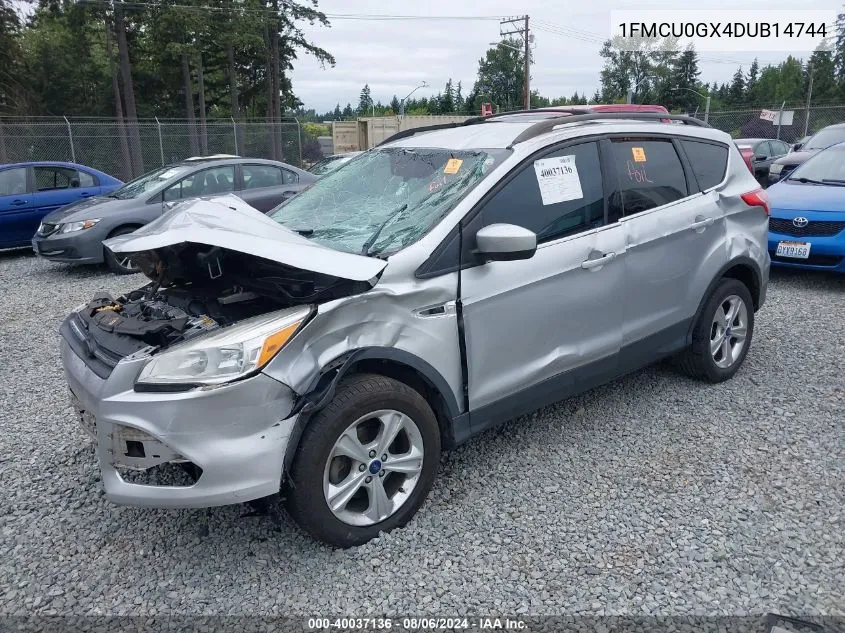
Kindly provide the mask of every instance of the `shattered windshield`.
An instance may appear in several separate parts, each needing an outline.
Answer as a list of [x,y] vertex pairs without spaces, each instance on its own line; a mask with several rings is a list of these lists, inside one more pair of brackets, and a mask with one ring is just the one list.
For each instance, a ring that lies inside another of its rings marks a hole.
[[110,197],[121,199],[128,199],[135,198],[143,194],[156,188],[176,176],[190,171],[191,166],[167,166],[148,173],[124,185],[110,194]]
[[329,173],[310,187],[269,214],[277,222],[324,246],[351,253],[371,255],[382,255],[399,250],[419,239],[453,208],[458,201],[509,154],[508,150],[454,150],[423,148],[385,148],[368,151],[338,170]]

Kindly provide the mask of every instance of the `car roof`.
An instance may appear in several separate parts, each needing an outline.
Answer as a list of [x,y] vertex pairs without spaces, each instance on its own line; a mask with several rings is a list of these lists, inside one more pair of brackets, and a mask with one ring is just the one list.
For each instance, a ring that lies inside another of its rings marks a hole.
[[534,125],[546,121],[554,127],[534,134],[520,142],[536,141],[534,145],[544,145],[552,135],[556,141],[565,136],[574,137],[586,134],[586,128],[596,132],[596,126],[601,126],[600,133],[631,132],[670,133],[711,139],[724,142],[732,140],[727,134],[709,127],[690,125],[672,125],[668,128],[661,118],[639,119],[634,115],[629,119],[622,113],[610,113],[607,119],[597,118],[588,120],[578,119],[568,122],[568,113],[563,113],[551,122],[548,110],[539,110],[536,114],[532,111],[495,116],[471,125],[456,125],[440,129],[422,130],[415,134],[392,141],[388,139],[385,144],[394,147],[405,147],[409,148],[432,147],[457,150],[503,149],[512,147],[516,139]]
[[[277,166],[294,171],[300,174],[310,175],[310,174],[293,165],[279,161],[258,158],[244,157],[230,157],[230,155],[215,155],[217,156],[197,157],[193,157],[172,163],[166,167],[175,167],[179,166],[208,168],[209,167],[246,163],[253,164],[264,164]],[[224,159],[220,156],[226,156]]]
[[743,143],[756,143],[764,141],[777,140],[779,139],[756,138],[738,138],[734,139],[734,143],[738,144]]
[[87,170],[98,173],[105,173],[92,167],[71,162],[61,161],[27,161],[29,162],[5,163],[0,164],[0,169],[16,167],[17,168],[34,166],[62,167]]

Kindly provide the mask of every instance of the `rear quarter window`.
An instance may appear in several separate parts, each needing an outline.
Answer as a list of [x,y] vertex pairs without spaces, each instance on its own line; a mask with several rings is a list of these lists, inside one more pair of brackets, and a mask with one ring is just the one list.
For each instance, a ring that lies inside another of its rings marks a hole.
[[681,144],[688,158],[701,190],[709,189],[721,183],[725,176],[727,166],[728,150],[726,146],[719,144],[688,140],[680,140]]

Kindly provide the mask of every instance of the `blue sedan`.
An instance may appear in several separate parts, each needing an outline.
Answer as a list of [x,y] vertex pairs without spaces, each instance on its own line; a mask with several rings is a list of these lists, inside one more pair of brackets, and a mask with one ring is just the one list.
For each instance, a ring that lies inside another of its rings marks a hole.
[[123,184],[120,180],[92,168],[67,162],[29,162],[0,165],[0,248],[29,245],[43,217],[49,212],[85,198],[109,193]]
[[845,142],[831,147],[810,158],[785,179],[767,189],[771,210],[768,247],[773,265],[778,266],[845,272]]

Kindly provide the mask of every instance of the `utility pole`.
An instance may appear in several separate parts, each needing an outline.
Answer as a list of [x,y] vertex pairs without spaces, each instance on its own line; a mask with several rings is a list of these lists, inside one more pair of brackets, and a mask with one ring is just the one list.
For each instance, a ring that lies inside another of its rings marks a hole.
[[813,78],[814,74],[813,69],[811,64],[808,64],[809,82],[805,115],[804,136],[808,135],[810,112],[812,94],[813,84]]
[[[505,37],[511,35],[519,35],[523,38],[524,50],[524,107],[527,111],[531,108],[530,101],[530,46],[529,15],[524,15],[523,17],[504,20],[500,21],[500,37]],[[513,29],[509,31],[503,31],[501,27],[505,25],[510,25]],[[514,28],[519,21],[523,23],[522,28]]]

